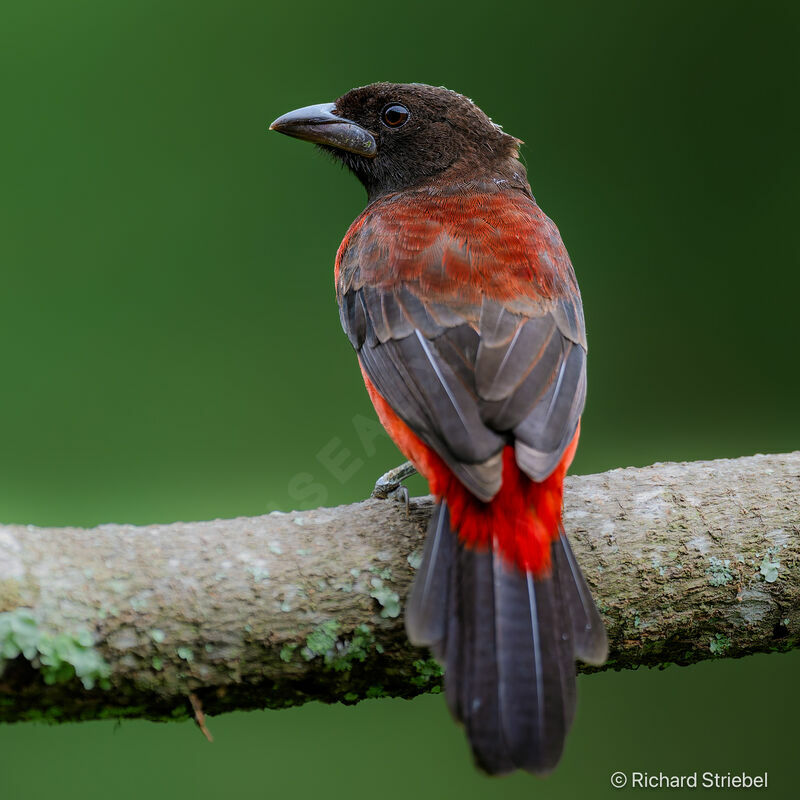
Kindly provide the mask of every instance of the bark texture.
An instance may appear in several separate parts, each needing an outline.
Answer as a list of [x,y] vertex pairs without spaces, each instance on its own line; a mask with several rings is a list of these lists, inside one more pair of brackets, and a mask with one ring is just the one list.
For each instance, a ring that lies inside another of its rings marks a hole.
[[[89,529],[0,525],[0,722],[44,717],[51,720],[127,716],[165,719],[237,709],[290,706],[312,700],[354,702],[371,696],[409,696],[441,688],[440,670],[426,652],[410,647],[403,632],[402,606],[420,555],[432,498],[416,498],[409,505],[375,498],[348,506],[217,521],[145,526],[105,525]],[[791,649],[800,641],[800,453],[701,462],[659,464],[567,479],[564,525],[607,625],[611,646],[608,667],[619,669]]]

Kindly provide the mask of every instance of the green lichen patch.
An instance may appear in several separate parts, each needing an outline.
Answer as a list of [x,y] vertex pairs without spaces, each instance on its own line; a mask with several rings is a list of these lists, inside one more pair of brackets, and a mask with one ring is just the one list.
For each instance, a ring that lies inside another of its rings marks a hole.
[[419,550],[415,550],[407,556],[407,561],[410,566],[415,570],[419,568],[422,562],[423,557],[423,553]]
[[773,583],[777,581],[780,567],[780,561],[774,549],[770,547],[767,551],[760,565],[759,573],[763,576],[765,582],[769,583]]
[[373,566],[369,570],[372,574],[377,576],[380,580],[392,580],[392,572],[390,568],[386,567],[380,568]]
[[177,654],[179,658],[187,662],[191,662],[194,660],[194,656],[193,652],[191,648],[186,646],[182,646],[177,648]]
[[709,577],[709,583],[713,586],[720,586],[730,583],[733,579],[733,575],[730,569],[731,563],[729,559],[720,559],[712,556],[709,560],[711,565],[706,569],[706,573]]
[[710,640],[709,648],[711,653],[717,655],[722,655],[731,645],[731,639],[722,634],[718,633]]
[[336,642],[336,656],[329,660],[326,656],[326,661],[335,671],[349,671],[354,662],[364,662],[369,654],[371,648],[376,647],[373,632],[365,625],[361,624],[355,630],[350,641]]
[[[426,660],[416,660],[413,664],[417,674],[409,679],[413,685],[420,687],[426,687],[432,682],[437,683],[444,673],[442,666],[435,660],[431,658]],[[434,693],[441,690],[441,686],[434,686],[431,691]]]
[[45,683],[50,685],[67,681],[76,676],[87,690],[98,684],[105,689],[110,688],[109,679],[111,668],[94,648],[91,634],[87,630],[73,634],[63,633],[51,634],[42,630],[32,610],[22,608],[0,614],[0,674],[4,667],[4,661],[13,659],[21,655],[39,670]]
[[371,579],[371,583],[372,589],[369,594],[373,598],[381,605],[381,617],[388,618],[395,618],[399,616],[401,609],[399,595],[388,587],[385,586],[381,578],[376,577]]
[[308,635],[305,646],[301,652],[304,658],[309,661],[319,656],[325,656],[332,651],[336,643],[340,626],[338,621],[334,619],[320,624]]
[[282,661],[286,663],[290,663],[295,650],[296,650],[297,646],[296,644],[287,644],[282,647],[280,651],[279,656]]
[[251,575],[255,583],[262,583],[268,581],[270,577],[270,573],[267,568],[259,565],[248,565],[247,570]]
[[[374,635],[367,625],[362,624],[355,628],[352,635],[349,639],[339,639],[340,625],[337,620],[329,620],[317,626],[307,638],[301,653],[306,660],[311,660],[317,657],[322,657],[326,666],[336,671],[350,671],[354,662],[364,662],[373,649],[377,652],[383,651],[375,642]],[[283,660],[283,651],[292,645],[286,645],[280,653]]]

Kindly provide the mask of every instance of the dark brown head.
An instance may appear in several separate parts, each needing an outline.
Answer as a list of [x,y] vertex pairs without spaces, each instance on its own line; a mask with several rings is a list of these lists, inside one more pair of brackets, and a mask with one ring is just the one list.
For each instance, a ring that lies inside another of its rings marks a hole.
[[528,191],[525,169],[518,160],[519,140],[507,134],[469,99],[445,88],[416,84],[377,83],[351,90],[333,103],[299,109],[275,120],[269,129],[316,143],[352,170],[366,188],[370,200],[388,193],[415,188],[446,189],[473,182],[492,182]]

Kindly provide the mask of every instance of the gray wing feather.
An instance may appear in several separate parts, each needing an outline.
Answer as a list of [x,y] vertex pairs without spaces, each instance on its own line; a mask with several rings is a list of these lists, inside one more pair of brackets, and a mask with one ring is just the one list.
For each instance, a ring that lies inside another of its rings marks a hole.
[[479,394],[486,401],[502,401],[512,396],[526,377],[539,365],[544,378],[553,368],[558,355],[550,345],[553,341],[557,345],[561,337],[551,316],[547,315],[525,322],[521,320],[510,340],[491,347],[482,336],[475,365],[476,387]]
[[341,321],[373,385],[412,430],[441,456],[466,487],[485,502],[493,498],[502,480],[502,448],[514,443],[518,465],[534,480],[543,480],[557,466],[577,427],[585,397],[585,335],[579,298],[544,302],[537,308],[530,306],[525,314],[512,311],[498,302],[484,299],[480,305],[458,309],[422,300],[407,285],[390,292],[365,285],[342,296]]
[[414,432],[440,455],[464,484],[478,497],[487,501],[499,490],[501,479],[501,452],[505,441],[500,435],[483,424],[475,397],[427,339],[420,333],[397,341],[391,340],[373,348],[367,345],[360,350],[359,356],[364,369],[378,390]]
[[586,388],[585,353],[582,347],[568,343],[567,350],[561,362],[556,380],[551,383],[547,391],[521,423],[514,427],[516,457],[520,467],[535,480],[542,480],[555,469],[564,451],[572,439],[584,405]]

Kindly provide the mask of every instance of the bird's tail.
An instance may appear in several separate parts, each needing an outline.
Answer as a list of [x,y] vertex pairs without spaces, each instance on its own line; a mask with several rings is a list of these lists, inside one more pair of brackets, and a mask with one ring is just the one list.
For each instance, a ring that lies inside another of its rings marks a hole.
[[599,665],[607,656],[607,641],[604,627],[563,530],[550,543],[550,569],[537,575],[510,563],[491,547],[479,549],[463,544],[451,526],[447,501],[439,501],[431,520],[422,563],[414,582],[406,613],[406,628],[412,643],[429,646],[445,668],[445,692],[451,712],[465,727],[477,765],[491,775],[521,769],[540,774],[550,772],[558,763],[575,710],[575,658]]

